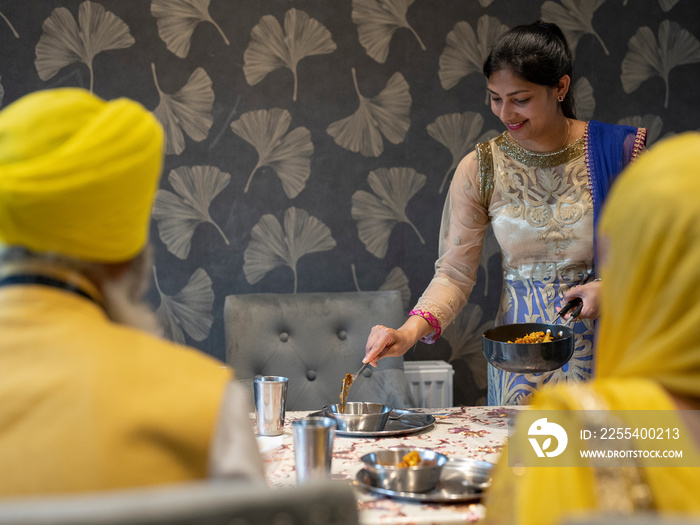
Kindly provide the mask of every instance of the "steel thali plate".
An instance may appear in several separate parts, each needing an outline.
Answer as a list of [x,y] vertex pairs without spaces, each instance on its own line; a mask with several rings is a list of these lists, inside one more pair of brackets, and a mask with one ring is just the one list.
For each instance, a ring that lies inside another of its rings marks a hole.
[[[429,414],[425,414],[403,409],[393,409],[390,417],[382,431],[344,431],[336,430],[334,435],[345,437],[389,437],[405,435],[419,432],[429,428],[436,423],[435,417]],[[307,417],[328,416],[323,410],[309,414]],[[398,419],[391,419],[395,415],[399,415]]]
[[[359,470],[354,481],[355,485],[370,492],[398,499],[427,503],[452,503],[475,502],[480,500],[484,494],[483,490],[490,484],[490,468],[492,464],[483,461],[461,458],[455,461],[450,460],[443,468],[438,485],[434,490],[425,493],[403,492],[387,489],[374,485],[369,474],[364,468]],[[485,482],[484,475],[489,476]]]

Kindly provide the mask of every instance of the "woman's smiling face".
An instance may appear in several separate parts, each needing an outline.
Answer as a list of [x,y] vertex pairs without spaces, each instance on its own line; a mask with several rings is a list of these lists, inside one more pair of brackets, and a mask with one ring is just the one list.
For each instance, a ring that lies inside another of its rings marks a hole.
[[493,72],[488,80],[488,89],[491,101],[491,110],[504,124],[513,138],[523,147],[536,151],[551,151],[559,148],[565,138],[566,124],[556,97],[565,95],[568,89],[569,77],[564,76],[557,87],[548,87],[532,83],[514,75],[509,68]]

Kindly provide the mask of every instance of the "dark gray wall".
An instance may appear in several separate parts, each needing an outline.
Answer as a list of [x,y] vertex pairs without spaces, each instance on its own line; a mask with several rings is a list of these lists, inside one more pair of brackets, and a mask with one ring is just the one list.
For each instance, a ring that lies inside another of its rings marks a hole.
[[[223,360],[224,353],[223,306],[226,295],[256,292],[323,292],[399,288],[409,308],[432,277],[446,176],[479,137],[503,130],[485,102],[485,82],[478,70],[488,45],[499,29],[542,18],[567,28],[575,53],[580,118],[649,126],[651,142],[665,135],[699,127],[697,88],[700,83],[700,5],[696,0],[575,0],[547,1],[497,0],[408,0],[391,2],[400,11],[383,16],[397,23],[379,24],[381,0],[100,0],[91,3],[78,0],[0,0],[0,104],[4,106],[30,91],[61,86],[83,86],[106,98],[130,96],[156,112],[168,129],[170,147],[151,233],[156,252],[155,281],[149,297],[165,322],[170,336]],[[465,404],[482,403],[485,398],[485,365],[480,352],[480,332],[491,323],[500,291],[500,257],[490,237],[477,286],[463,316],[435,347],[419,345],[406,359],[447,359],[455,368],[455,402]],[[328,131],[330,125],[354,115],[359,106],[352,70],[369,112],[353,117],[338,142]],[[373,153],[351,151],[351,143],[365,140]],[[248,179],[267,147],[269,151],[245,192]],[[77,24],[80,9],[93,23]],[[88,36],[94,45],[90,54],[81,42]],[[380,186],[369,186],[372,171]],[[294,99],[294,62],[298,90]],[[277,143],[270,139],[273,130],[278,130]],[[385,188],[384,202],[376,197]]]

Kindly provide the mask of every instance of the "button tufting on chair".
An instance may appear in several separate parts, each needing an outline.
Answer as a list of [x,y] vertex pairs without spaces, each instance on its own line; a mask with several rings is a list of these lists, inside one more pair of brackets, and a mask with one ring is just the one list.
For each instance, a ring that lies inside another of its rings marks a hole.
[[[355,373],[361,366],[365,351],[365,343],[372,327],[377,324],[395,327],[401,326],[405,315],[400,293],[396,291],[368,291],[360,292],[280,294],[274,293],[231,295],[226,297],[224,311],[227,363],[233,366],[237,377],[242,380],[251,379],[257,374],[289,377],[286,410],[317,410],[325,405],[337,402],[343,379],[347,373]],[[387,357],[379,361],[379,366],[366,371],[350,392],[348,401],[362,401],[383,403],[393,407],[414,407],[408,380],[403,371],[403,357]]]

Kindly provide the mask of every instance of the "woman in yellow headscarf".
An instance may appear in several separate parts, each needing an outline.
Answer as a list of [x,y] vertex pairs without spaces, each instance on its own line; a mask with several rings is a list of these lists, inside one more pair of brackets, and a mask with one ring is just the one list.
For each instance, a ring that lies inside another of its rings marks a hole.
[[[556,524],[589,513],[613,512],[632,513],[646,510],[667,513],[700,515],[700,498],[696,495],[700,484],[700,429],[697,424],[700,407],[700,238],[700,133],[688,132],[669,139],[650,149],[618,179],[607,201],[600,224],[601,277],[603,281],[595,379],[591,383],[542,389],[533,399],[531,409],[562,411],[584,428],[596,414],[616,412],[627,425],[642,416],[650,420],[670,415],[681,437],[672,444],[684,454],[681,463],[658,461],[655,467],[643,459],[625,468],[602,462],[580,466],[540,467],[518,465],[518,438],[529,433],[525,421],[519,421],[494,474],[493,484],[487,499],[487,523]],[[667,445],[658,440],[654,443],[631,440],[638,449]]]

